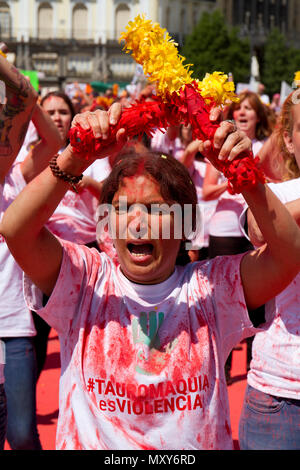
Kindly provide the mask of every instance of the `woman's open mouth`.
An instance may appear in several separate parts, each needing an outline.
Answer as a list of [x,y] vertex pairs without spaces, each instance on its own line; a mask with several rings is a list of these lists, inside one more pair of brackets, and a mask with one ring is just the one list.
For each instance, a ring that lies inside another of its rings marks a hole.
[[137,243],[130,242],[128,243],[127,244],[127,248],[130,254],[130,257],[135,261],[148,261],[152,256],[152,255],[154,248],[153,244],[148,242],[142,243],[141,242]]

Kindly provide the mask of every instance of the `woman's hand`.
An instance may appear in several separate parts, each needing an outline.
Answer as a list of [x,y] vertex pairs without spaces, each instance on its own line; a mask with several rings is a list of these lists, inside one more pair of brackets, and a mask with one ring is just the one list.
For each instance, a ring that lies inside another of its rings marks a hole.
[[234,160],[238,155],[245,151],[248,151],[252,149],[252,142],[246,135],[243,131],[237,130],[235,124],[229,121],[223,121],[218,128],[215,133],[214,138],[212,144],[209,140],[205,141],[201,141],[199,145],[199,150],[203,155],[209,159],[212,146],[219,151],[218,159],[221,161],[227,160],[230,161]]
[[[110,133],[110,126],[115,126],[120,119],[122,108],[120,103],[113,103],[107,112],[103,110],[97,110],[93,112],[88,111],[83,113],[77,114],[73,119],[71,127],[74,127],[78,125],[85,130],[92,130],[95,139],[101,139],[105,142],[108,138]],[[108,148],[104,146],[103,151],[97,152],[97,158],[102,158],[108,154],[113,154],[119,151],[126,142],[127,140],[125,133],[125,129],[122,128],[117,131],[115,140]]]

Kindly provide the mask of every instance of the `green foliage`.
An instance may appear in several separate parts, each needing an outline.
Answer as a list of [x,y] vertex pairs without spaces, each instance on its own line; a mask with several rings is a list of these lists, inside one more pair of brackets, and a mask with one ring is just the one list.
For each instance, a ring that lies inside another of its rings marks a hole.
[[285,38],[278,29],[274,28],[269,34],[264,46],[263,61],[261,69],[261,80],[264,84],[266,88],[266,92],[271,95],[280,91],[281,81],[285,81],[290,85],[292,85],[295,72],[300,69],[300,51],[293,46],[288,45]]
[[217,10],[212,13],[203,13],[200,20],[191,34],[187,36],[183,47],[181,53],[186,59],[186,63],[192,63],[193,77],[202,79],[207,72],[211,73],[215,71],[220,71],[226,73],[232,72],[235,83],[240,82],[248,82],[250,74],[250,47],[248,39],[242,40],[239,36],[239,32],[237,28],[229,29],[226,25],[223,15]]

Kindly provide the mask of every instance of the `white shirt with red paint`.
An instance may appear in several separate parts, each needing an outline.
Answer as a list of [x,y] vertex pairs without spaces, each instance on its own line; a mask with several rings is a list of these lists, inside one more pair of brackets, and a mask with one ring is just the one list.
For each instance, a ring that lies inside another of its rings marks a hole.
[[[300,272],[284,291],[279,294],[274,300],[267,303],[266,308],[268,315],[274,316],[274,320],[268,329],[263,332],[257,333],[254,339],[252,347],[252,359],[248,376],[248,383],[253,387],[263,392],[276,396],[300,400]],[[299,178],[276,184],[272,183],[269,186],[279,199],[284,203],[300,198],[300,178]]]
[[203,184],[207,167],[207,163],[203,161],[194,160],[193,164],[188,169],[191,177],[196,189],[197,195],[198,204],[200,208],[201,212],[201,229],[192,243],[197,250],[197,247],[208,247],[209,243],[209,225],[210,221],[214,214],[217,204],[217,200],[205,201],[203,198]]
[[232,443],[228,397],[224,371],[224,364],[230,350],[243,338],[257,331],[249,320],[240,277],[240,262],[243,255],[219,258],[207,262],[190,264],[185,267],[177,267],[167,280],[155,286],[135,284],[129,281],[107,255],[86,247],[64,242],[64,253],[60,272],[56,285],[46,306],[42,308],[42,294],[26,276],[24,282],[24,290],[28,305],[39,313],[59,333],[61,353],[61,368],[57,449],[232,449]]
[[[36,332],[32,318],[32,316],[25,303],[23,293],[23,273],[11,254],[8,248],[4,237],[0,235],[0,264],[1,268],[0,283],[0,337],[9,337],[34,336]],[[26,183],[23,177],[20,164],[15,164],[7,175],[5,179],[4,185],[0,185],[0,220],[2,219],[4,212],[26,185]]]
[[[71,190],[67,191],[54,213],[47,223],[47,228],[57,236],[65,240],[81,244],[85,244],[96,241],[96,213],[99,201],[88,189],[84,189],[81,193],[77,193]],[[109,175],[111,168],[107,159],[101,159],[95,161],[92,165],[85,170],[84,175],[92,178],[98,181],[102,181]]]

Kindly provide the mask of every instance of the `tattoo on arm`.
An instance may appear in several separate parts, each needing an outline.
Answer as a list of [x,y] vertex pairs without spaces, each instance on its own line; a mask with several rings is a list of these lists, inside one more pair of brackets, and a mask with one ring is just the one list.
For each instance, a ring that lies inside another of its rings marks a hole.
[[8,136],[10,131],[12,127],[12,120],[1,120],[0,123],[0,156],[6,156],[8,157],[12,155],[12,149]]
[[[28,115],[25,113],[23,117],[18,118],[17,116],[25,112],[28,106],[29,102],[28,98],[33,97],[33,90],[28,80],[12,65],[5,60],[3,63],[0,57],[0,79],[5,82],[6,88],[6,94],[7,102],[1,113],[0,122],[0,157],[8,157],[12,156],[14,151],[18,151],[18,147],[22,145],[28,126],[30,118],[31,105],[29,105],[28,111]],[[11,139],[11,131],[13,126],[16,126],[16,135],[15,146]]]
[[10,65],[10,73],[6,77],[0,70],[0,77],[4,82],[5,80],[6,87],[14,94],[15,94],[25,97],[23,98],[28,98],[28,97],[30,93],[31,86],[29,82],[14,66]]

